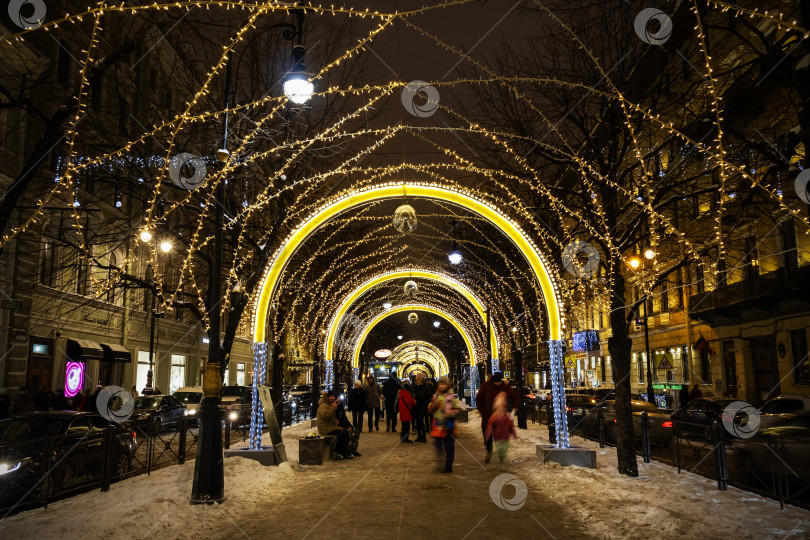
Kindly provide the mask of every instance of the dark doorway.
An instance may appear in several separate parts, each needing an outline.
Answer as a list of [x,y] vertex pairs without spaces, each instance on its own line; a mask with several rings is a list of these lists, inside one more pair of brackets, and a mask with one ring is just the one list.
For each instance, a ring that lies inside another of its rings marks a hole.
[[733,340],[723,341],[723,358],[724,368],[725,390],[724,396],[736,398],[738,394],[738,384],[736,368],[736,357]]
[[28,367],[26,377],[26,386],[34,393],[42,389],[44,386],[51,390],[52,372],[53,357],[52,353],[53,341],[49,339],[36,338],[32,338],[30,343]]
[[754,370],[754,381],[757,394],[755,397],[759,401],[754,405],[758,405],[766,400],[781,393],[777,362],[775,337],[751,338],[751,346],[752,363]]
[[103,361],[99,363],[99,373],[98,380],[97,384],[103,386],[108,386],[113,384],[114,376],[114,363],[109,361]]

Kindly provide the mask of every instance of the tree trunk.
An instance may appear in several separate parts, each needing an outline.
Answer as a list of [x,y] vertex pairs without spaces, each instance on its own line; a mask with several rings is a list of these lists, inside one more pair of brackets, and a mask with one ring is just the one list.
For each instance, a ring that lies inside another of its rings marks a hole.
[[272,343],[271,360],[271,374],[269,383],[271,386],[271,397],[274,404],[275,413],[280,430],[283,426],[283,362],[279,357],[282,351],[282,347],[276,343]]
[[610,326],[612,330],[612,335],[608,340],[608,349],[611,356],[611,363],[615,385],[615,397],[618,469],[620,473],[633,477],[639,476],[635,451],[630,393],[631,357],[632,340],[629,336],[624,297],[625,293],[625,282],[621,270],[623,262],[619,257],[613,256],[610,266],[613,283],[610,305]]

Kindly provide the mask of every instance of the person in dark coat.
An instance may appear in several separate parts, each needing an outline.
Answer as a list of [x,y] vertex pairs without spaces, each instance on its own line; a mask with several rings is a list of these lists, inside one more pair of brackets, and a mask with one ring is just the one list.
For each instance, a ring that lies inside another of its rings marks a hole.
[[[353,424],[349,420],[341,399],[336,400],[337,407],[335,413],[335,417],[338,427],[345,429],[349,434],[349,440],[348,447],[352,455],[359,458],[361,455],[357,450],[359,442],[360,433],[361,429],[356,429]],[[361,423],[360,428],[363,427]]]
[[400,381],[391,375],[382,386],[382,392],[385,402],[386,431],[396,432],[397,418],[396,403],[398,393],[401,387]]
[[101,391],[101,387],[97,386],[94,393],[90,396],[88,396],[85,402],[84,406],[84,410],[88,412],[93,412],[98,413],[97,398]]
[[683,406],[687,404],[690,400],[690,395],[688,385],[683,384],[679,392],[679,406]]
[[64,389],[59,389],[54,395],[51,401],[51,410],[58,411],[69,410],[69,406],[66,398],[64,395]]
[[700,386],[696,383],[695,383],[693,388],[690,393],[690,401],[697,399],[702,398],[702,392],[699,387]]
[[337,442],[335,446],[335,454],[331,457],[334,459],[354,459],[349,447],[349,434],[347,430],[338,426],[336,415],[337,406],[340,401],[332,390],[323,394],[320,400],[316,416],[316,424],[318,432],[320,436],[333,435],[337,437]]
[[11,401],[6,388],[0,388],[0,420],[6,419],[10,417]]
[[416,403],[414,411],[414,421],[417,432],[417,437],[416,442],[423,443],[427,443],[426,434],[427,429],[426,424],[429,418],[428,407],[432,399],[433,391],[433,387],[426,382],[422,373],[417,373],[414,384],[411,387],[411,392]]
[[506,394],[507,403],[511,403],[516,411],[521,405],[521,401],[516,391],[510,387],[508,383],[504,382],[502,372],[495,372],[491,379],[483,383],[476,396],[476,406],[481,414],[482,431],[486,452],[485,463],[489,463],[492,455],[493,443],[492,437],[486,437],[488,423],[492,414],[494,402],[497,395],[502,393]]
[[49,392],[47,385],[44,385],[40,391],[34,396],[34,402],[37,411],[45,411],[49,410],[50,405],[48,396]]
[[20,415],[36,411],[34,403],[26,387],[20,387],[13,401],[11,408],[11,415]]
[[354,382],[354,387],[349,391],[348,409],[352,414],[352,424],[357,427],[358,430],[362,430],[363,420],[363,414],[365,410],[366,394],[359,380]]
[[375,428],[379,432],[379,422],[381,410],[381,388],[372,375],[367,376],[367,383],[365,387],[366,397],[365,409],[368,414],[368,420],[369,432],[372,432],[372,419]]

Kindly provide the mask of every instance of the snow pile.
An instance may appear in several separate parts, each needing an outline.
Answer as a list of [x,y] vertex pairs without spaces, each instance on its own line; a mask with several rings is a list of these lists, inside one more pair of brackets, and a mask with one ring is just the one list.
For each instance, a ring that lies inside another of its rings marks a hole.
[[[787,505],[781,511],[778,502],[732,487],[725,491],[718,490],[715,481],[687,472],[678,473],[676,468],[652,461],[649,465],[638,459],[639,478],[632,478],[619,474],[615,448],[599,448],[598,443],[577,437],[571,437],[571,445],[591,448],[597,452],[597,470],[553,464],[539,465],[536,456],[536,444],[548,445],[548,427],[530,423],[527,430],[518,430],[519,439],[510,448],[509,470],[527,483],[530,498],[533,492],[553,500],[574,513],[598,538],[680,537],[695,538],[807,538],[810,531],[810,512]],[[470,423],[465,426],[463,436],[479,434],[480,417],[476,411],[470,415]]]

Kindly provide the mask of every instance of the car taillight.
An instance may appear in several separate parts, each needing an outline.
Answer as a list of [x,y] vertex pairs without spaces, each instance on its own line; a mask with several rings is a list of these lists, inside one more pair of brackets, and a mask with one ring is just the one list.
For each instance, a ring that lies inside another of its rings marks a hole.
[[615,417],[613,420],[614,423],[617,423],[617,419]]
[[132,432],[132,437],[133,439],[137,439],[137,432],[135,431]]
[[673,426],[673,422],[671,421],[665,421],[662,425],[662,427],[668,428],[672,428]]
[[573,408],[569,407],[566,407],[566,411],[571,412],[573,412]]

